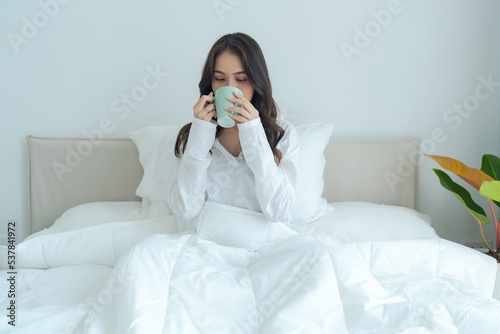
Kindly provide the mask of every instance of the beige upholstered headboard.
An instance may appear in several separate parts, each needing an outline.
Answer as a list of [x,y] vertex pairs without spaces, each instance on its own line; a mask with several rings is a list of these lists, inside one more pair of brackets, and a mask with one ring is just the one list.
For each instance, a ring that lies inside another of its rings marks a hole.
[[50,226],[63,212],[72,207],[84,203],[96,201],[126,201],[141,200],[135,194],[136,189],[139,184],[143,174],[143,169],[139,162],[137,149],[134,143],[129,139],[105,139],[95,144],[86,139],[44,138],[29,136],[28,141],[29,156],[30,228],[31,234]]
[[326,164],[324,173],[325,187],[323,195],[329,202],[348,201],[363,201],[402,206],[417,209],[418,205],[418,199],[420,140],[415,138],[408,140],[374,141],[331,141],[325,151]]
[[[103,139],[92,142],[87,139],[43,138],[28,136],[30,178],[29,182],[30,198],[30,212],[31,234],[50,226],[67,209],[80,204],[96,201],[128,201],[141,200],[134,194],[143,174],[143,170],[138,159],[138,152],[133,142],[129,139]],[[384,204],[398,205],[413,208],[417,208],[418,174],[418,166],[409,172],[403,161],[418,159],[419,140],[409,140],[379,141],[331,141],[325,150],[326,162],[324,177],[325,181],[324,197],[330,202],[339,201],[366,201]]]

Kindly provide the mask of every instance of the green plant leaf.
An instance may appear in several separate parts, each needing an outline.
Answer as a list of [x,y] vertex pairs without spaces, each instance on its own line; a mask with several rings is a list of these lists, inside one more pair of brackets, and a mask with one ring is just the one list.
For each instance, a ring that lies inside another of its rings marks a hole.
[[[500,158],[494,155],[488,154],[486,154],[482,156],[481,170],[491,177],[496,180],[500,180]],[[499,200],[493,200],[495,204],[500,208],[500,204]]]
[[481,170],[496,180],[500,180],[500,158],[496,156],[490,154],[486,154],[482,156]]
[[500,181],[489,181],[485,182],[484,182],[480,189],[480,194],[484,196],[492,199],[496,201],[500,201]]
[[446,189],[453,193],[472,215],[481,223],[485,224],[489,224],[489,221],[483,208],[474,202],[469,192],[464,188],[452,180],[449,175],[442,171],[438,169],[433,169],[439,179],[442,186]]

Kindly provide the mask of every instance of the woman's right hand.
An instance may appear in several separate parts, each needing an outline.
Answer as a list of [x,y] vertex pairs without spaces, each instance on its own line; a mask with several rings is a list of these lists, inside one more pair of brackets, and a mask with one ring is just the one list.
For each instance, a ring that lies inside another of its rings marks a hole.
[[209,122],[215,117],[216,119],[216,112],[215,107],[213,103],[214,99],[213,97],[213,93],[212,91],[209,95],[205,95],[201,96],[197,103],[193,106],[193,110],[194,114],[195,117],[205,121]]

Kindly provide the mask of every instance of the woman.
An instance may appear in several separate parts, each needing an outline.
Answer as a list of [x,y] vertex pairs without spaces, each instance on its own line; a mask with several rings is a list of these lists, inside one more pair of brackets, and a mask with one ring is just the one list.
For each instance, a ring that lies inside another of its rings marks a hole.
[[[283,120],[277,120],[278,113],[276,105],[272,97],[272,89],[264,57],[258,44],[248,35],[241,33],[224,35],[215,43],[208,54],[199,85],[201,97],[193,108],[194,120],[180,130],[175,147],[175,154],[182,157],[178,181],[172,191],[169,204],[172,211],[177,215],[188,219],[197,216],[206,201],[214,202],[262,212],[267,219],[273,222],[284,222],[288,219],[295,195],[299,154],[299,142],[295,130],[291,124]],[[240,89],[244,95],[235,94],[229,100],[242,106],[227,109],[238,114],[230,115],[237,124],[230,128],[222,128],[215,123],[216,113],[213,96],[217,89],[223,86],[233,86]]]
[[[179,233],[152,236],[144,239],[119,260],[114,269],[117,277],[126,277],[124,286],[102,312],[93,312],[85,322],[90,332],[151,333],[284,333],[343,332],[337,328],[339,323],[343,326],[343,317],[335,282],[335,275],[328,250],[311,235],[280,235],[260,248],[228,245],[213,239],[205,240],[199,234]],[[180,130],[175,147],[175,155],[182,156],[177,184],[173,188],[169,205],[176,215],[187,218],[202,216],[207,222],[226,222],[225,227],[217,226],[223,235],[242,239],[248,245],[254,221],[262,222],[263,231],[291,230],[279,222],[287,220],[294,199],[299,153],[299,141],[293,126],[283,120],[277,120],[277,112],[263,55],[257,43],[244,33],[225,35],[217,41],[209,53],[199,85],[201,96],[193,108],[194,119]],[[213,120],[216,116],[212,93],[226,85],[238,87],[244,95],[235,94],[230,100],[242,106],[231,108],[236,125],[231,128],[220,128]],[[243,213],[235,218],[230,214],[226,220],[218,212],[209,219],[205,209],[214,202],[216,206],[233,208],[231,214]],[[251,229],[244,230],[244,221],[250,222]]]

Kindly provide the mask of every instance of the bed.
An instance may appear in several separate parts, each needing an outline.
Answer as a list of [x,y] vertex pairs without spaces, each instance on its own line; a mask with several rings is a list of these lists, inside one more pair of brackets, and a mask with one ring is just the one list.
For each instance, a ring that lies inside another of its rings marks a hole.
[[[173,216],[166,203],[167,190],[175,178],[178,159],[173,158],[171,149],[179,126],[154,126],[134,131],[129,139],[77,138],[52,138],[28,137],[31,235],[16,246],[15,267],[2,266],[2,291],[12,291],[14,295],[2,293],[0,306],[7,315],[0,324],[1,333],[496,333],[500,332],[500,304],[495,280],[498,266],[493,259],[479,252],[438,237],[433,230],[430,217],[418,211],[419,140],[363,141],[332,141],[333,124],[297,125],[301,146],[301,174],[290,222],[262,225],[256,213],[208,202],[199,217],[189,221]],[[8,246],[1,249],[7,257]]]

